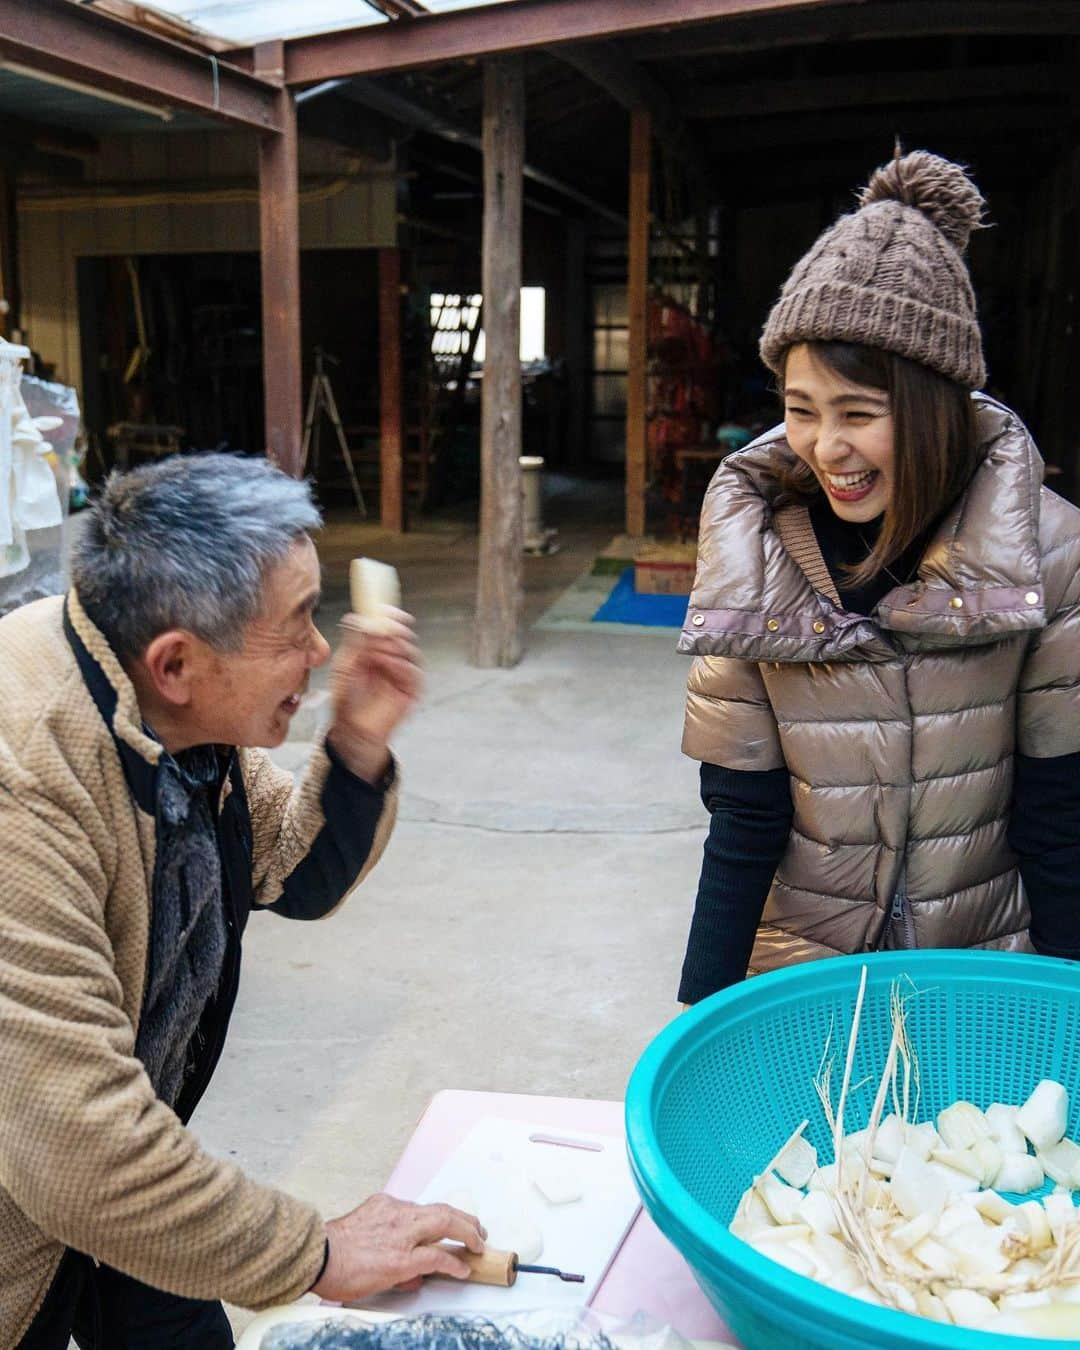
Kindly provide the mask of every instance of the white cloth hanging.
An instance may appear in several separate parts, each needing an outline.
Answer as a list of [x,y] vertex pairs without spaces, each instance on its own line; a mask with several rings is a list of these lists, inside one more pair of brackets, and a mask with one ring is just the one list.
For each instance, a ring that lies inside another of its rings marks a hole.
[[42,434],[60,427],[63,419],[51,417],[31,418],[19,389],[22,360],[29,356],[28,350],[0,340],[0,577],[13,575],[28,567],[30,556],[26,536],[27,531],[56,527],[63,523],[63,510],[56,479],[48,459],[53,447]]

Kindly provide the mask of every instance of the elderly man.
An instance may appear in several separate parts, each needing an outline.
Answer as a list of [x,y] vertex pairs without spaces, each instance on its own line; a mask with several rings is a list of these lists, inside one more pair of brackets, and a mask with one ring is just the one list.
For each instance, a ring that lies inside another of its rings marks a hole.
[[418,695],[417,650],[404,614],[385,637],[348,634],[333,671],[332,724],[297,787],[258,748],[281,744],[314,670],[330,651],[315,623],[321,573],[310,534],[321,522],[306,487],[259,460],[211,455],[163,462],[109,481],[74,550],[72,592],[17,610],[0,621],[0,824],[4,874],[0,887],[0,1347],[66,1350],[70,1333],[83,1350],[217,1349],[234,1344],[220,1299],[255,1308],[294,1299],[308,1290],[340,1302],[417,1281],[431,1272],[464,1277],[466,1264],[438,1245],[446,1237],[482,1251],[484,1233],[474,1218],[444,1206],[418,1207],[377,1195],[343,1217],[324,1222],[313,1208],[206,1154],[185,1127],[221,1054],[238,983],[242,933],[253,908],[300,920],[328,916],[376,863],[393,825],[396,772],[387,741]]

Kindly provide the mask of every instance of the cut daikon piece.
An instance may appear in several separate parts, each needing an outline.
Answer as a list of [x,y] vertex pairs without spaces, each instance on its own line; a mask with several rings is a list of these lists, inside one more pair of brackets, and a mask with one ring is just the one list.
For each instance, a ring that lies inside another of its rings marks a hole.
[[1016,1194],[1025,1194],[1042,1186],[1044,1182],[1044,1172],[1042,1163],[1037,1158],[1026,1153],[1020,1154],[1005,1153],[1001,1167],[993,1181],[993,1185],[996,1190]]
[[883,1300],[866,1284],[861,1284],[850,1291],[850,1296],[873,1305],[880,1306],[884,1306]]
[[1080,1211],[1074,1206],[1070,1192],[1056,1192],[1044,1197],[1043,1205],[1056,1242],[1060,1245],[1066,1227],[1077,1221]]
[[1041,1080],[1017,1114],[1017,1124],[1037,1150],[1044,1150],[1059,1142],[1065,1134],[1068,1116],[1068,1096],[1064,1087],[1054,1080]]
[[932,1160],[925,1164],[939,1185],[944,1187],[949,1195],[954,1196],[979,1190],[980,1186],[978,1179],[965,1172],[960,1172],[957,1168]]
[[933,1273],[943,1277],[954,1276],[957,1272],[957,1264],[955,1256],[949,1248],[931,1238],[927,1238],[913,1247],[911,1255]]
[[939,1149],[932,1152],[930,1161],[950,1168],[981,1182],[983,1170],[982,1166],[971,1148],[962,1149]]
[[1006,1333],[1042,1339],[1065,1340],[1080,1339],[1080,1305],[1060,1302],[1038,1307],[1014,1310],[1003,1312],[994,1325],[995,1333]]
[[970,1151],[979,1164],[980,1170],[978,1178],[982,1186],[991,1186],[996,1178],[1004,1159],[1004,1153],[998,1142],[994,1139],[984,1139],[975,1144]]
[[1036,1255],[1052,1246],[1053,1236],[1049,1218],[1046,1211],[1038,1201],[1028,1201],[1013,1208],[1013,1213],[1002,1226],[1003,1237],[1002,1242],[1003,1250],[1015,1261]]
[[834,1235],[840,1230],[833,1203],[828,1194],[820,1191],[810,1191],[803,1199],[797,1209],[798,1217],[812,1228],[816,1235]]
[[391,566],[370,558],[357,558],[352,561],[350,569],[350,601],[352,611],[375,631],[389,622],[385,613],[386,608],[400,608],[401,590],[398,575],[395,569]]
[[730,1225],[730,1230],[735,1236],[745,1239],[762,1229],[775,1227],[775,1220],[756,1188],[752,1187],[746,1191],[741,1199],[735,1215]]
[[935,1215],[928,1213],[923,1213],[893,1228],[889,1236],[892,1243],[900,1252],[906,1252],[929,1236],[935,1227]]
[[924,1160],[928,1159],[933,1150],[941,1145],[941,1140],[935,1127],[932,1122],[924,1122],[918,1125],[909,1125],[905,1132],[905,1143],[907,1148]]
[[905,1144],[905,1133],[903,1123],[896,1115],[890,1114],[881,1123],[874,1140],[873,1151],[875,1158],[894,1165]]
[[954,1323],[959,1326],[975,1329],[984,1327],[999,1316],[998,1309],[992,1300],[976,1292],[964,1289],[957,1289],[943,1293],[941,1299]]
[[751,1244],[759,1253],[795,1272],[810,1278],[814,1278],[817,1266],[813,1256],[799,1251],[793,1243],[767,1241],[764,1235],[759,1235]]
[[973,1212],[972,1206],[964,1202],[966,1197],[953,1197],[934,1224],[933,1235],[940,1240],[959,1229],[970,1226],[974,1222],[981,1222],[981,1216]]
[[1072,1140],[1064,1138],[1057,1143],[1039,1151],[1038,1156],[1046,1174],[1057,1184],[1073,1189],[1080,1189],[1080,1147]]
[[755,1179],[755,1186],[779,1226],[796,1223],[799,1206],[804,1198],[800,1191],[787,1185],[771,1172]]
[[948,1149],[967,1149],[980,1140],[990,1138],[992,1133],[989,1123],[981,1111],[970,1102],[959,1101],[941,1112],[937,1118],[937,1130]]
[[1026,1138],[1017,1123],[1020,1107],[995,1102],[986,1111],[986,1117],[995,1138],[1005,1153],[1025,1153],[1027,1148]]
[[837,1183],[837,1166],[835,1162],[818,1167],[809,1180],[808,1188],[811,1192],[822,1191],[835,1194]]
[[924,1288],[919,1288],[915,1294],[916,1303],[919,1315],[941,1323],[952,1324],[952,1319],[945,1305],[940,1298]]
[[1001,1224],[1012,1214],[1013,1206],[994,1190],[986,1190],[973,1195],[974,1206],[983,1217],[994,1223]]
[[869,1133],[867,1129],[862,1129],[845,1136],[843,1143],[844,1153],[855,1152],[865,1160],[869,1158],[870,1148]]
[[774,1164],[774,1169],[781,1179],[791,1186],[801,1188],[806,1186],[817,1167],[817,1153],[815,1148],[801,1135],[792,1138]]
[[1052,1296],[1048,1290],[1034,1290],[1003,1294],[998,1302],[1002,1311],[1013,1311],[1040,1307],[1049,1305],[1053,1300]]
[[581,1199],[583,1192],[580,1182],[571,1172],[554,1169],[541,1169],[534,1173],[532,1179],[534,1185],[550,1206],[559,1206],[575,1202]]
[[902,1151],[894,1169],[890,1190],[891,1197],[898,1210],[909,1220],[925,1213],[938,1215],[943,1208],[946,1196],[940,1183],[932,1169],[932,1165],[919,1158],[906,1147]]
[[1011,1260],[1002,1249],[1002,1233],[980,1222],[954,1229],[941,1240],[955,1256],[957,1267],[962,1274],[981,1277],[999,1274],[1009,1266]]

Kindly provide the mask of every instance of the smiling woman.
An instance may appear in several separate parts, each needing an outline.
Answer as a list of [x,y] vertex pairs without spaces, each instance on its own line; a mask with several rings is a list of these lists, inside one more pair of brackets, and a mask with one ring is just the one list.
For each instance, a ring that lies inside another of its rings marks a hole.
[[760,353],[781,384],[784,424],[725,461],[710,486],[702,514],[697,574],[680,651],[693,655],[683,749],[701,763],[701,793],[711,818],[679,998],[687,1004],[755,972],[835,954],[896,947],[987,947],[1080,957],[1080,512],[1042,486],[1042,462],[1026,428],[1012,411],[976,392],[985,378],[980,331],[963,252],[985,204],[962,167],[919,150],[876,171],[855,210],[824,233],[794,268],[765,324]]

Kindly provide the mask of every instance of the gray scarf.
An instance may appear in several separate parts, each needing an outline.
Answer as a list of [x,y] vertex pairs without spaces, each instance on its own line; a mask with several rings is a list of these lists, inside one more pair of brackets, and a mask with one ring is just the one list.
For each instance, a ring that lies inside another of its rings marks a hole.
[[216,749],[202,745],[173,756],[163,752],[157,776],[156,825],[156,859],[153,885],[148,978],[135,1052],[144,1065],[159,1098],[172,1107],[183,1085],[191,1042],[205,1008],[217,992],[225,958],[227,938],[221,862],[216,831],[216,799],[221,771]]

